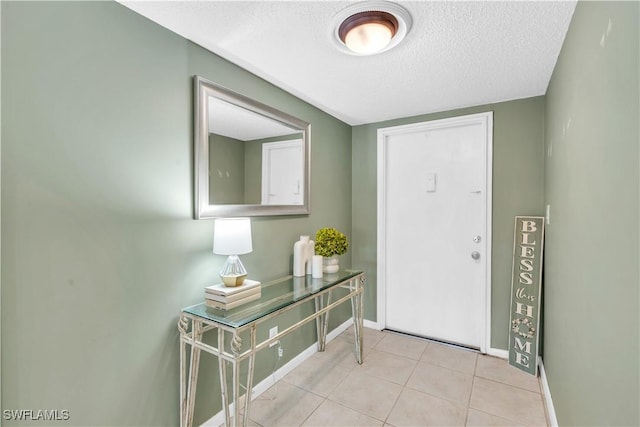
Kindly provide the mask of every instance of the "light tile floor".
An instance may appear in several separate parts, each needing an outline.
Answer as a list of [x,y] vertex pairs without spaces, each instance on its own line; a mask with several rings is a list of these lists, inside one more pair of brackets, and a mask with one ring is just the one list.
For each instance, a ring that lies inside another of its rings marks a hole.
[[328,344],[325,352],[315,354],[252,402],[249,424],[255,426],[512,426],[546,426],[545,408],[538,379],[509,366],[506,361],[466,350],[399,334],[364,328],[364,364],[356,364],[352,328]]

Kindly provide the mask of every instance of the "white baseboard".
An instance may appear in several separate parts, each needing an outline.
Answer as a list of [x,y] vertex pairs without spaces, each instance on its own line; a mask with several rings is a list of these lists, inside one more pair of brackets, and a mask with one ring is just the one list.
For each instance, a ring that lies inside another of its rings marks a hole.
[[[542,358],[538,356],[538,363],[543,395],[547,416],[550,427],[558,427],[558,422],[556,416],[555,409],[552,400],[551,394],[544,367]],[[504,359],[508,359],[509,355],[508,351],[500,349],[490,348],[487,353],[488,355],[498,357]]]
[[[547,379],[542,358],[538,356],[538,363],[544,402],[550,427],[558,427],[558,423]],[[508,359],[509,355],[508,350],[490,348],[487,354],[491,356],[498,357],[504,359]]]
[[[546,375],[542,358],[538,356],[538,363],[544,402],[548,420],[550,427],[558,427],[558,424],[549,386]],[[508,360],[509,356],[508,350],[490,348],[487,354],[491,356],[497,357]]]
[[380,331],[383,329],[384,329],[382,325],[374,321],[372,321],[364,319],[363,324],[363,326],[368,328]]
[[540,380],[542,385],[543,393],[543,397],[550,427],[558,427],[558,422],[556,416],[555,409],[553,403],[549,386],[547,379],[546,372],[544,368],[542,357],[538,357],[539,362]]
[[[543,397],[550,427],[558,427],[558,423],[546,375],[542,358],[539,356],[539,362],[540,380],[542,385]],[[494,348],[490,348],[487,352],[488,355],[508,360],[509,356],[508,350]],[[376,322],[367,320],[364,320],[364,326],[376,330],[381,330],[384,328]],[[352,321],[350,318],[348,321],[335,330],[342,328],[346,329],[351,325]],[[316,348],[312,346],[308,350]]]
[[[251,400],[255,399],[294,369],[303,363],[307,359],[317,352],[317,343],[314,343],[277,370],[262,381],[253,387]],[[353,324],[353,318],[350,318],[327,334],[326,343],[330,342],[347,329]],[[207,427],[217,427],[224,423],[224,412],[222,410],[205,422],[200,426]],[[230,411],[233,412],[234,408],[234,404],[230,404]],[[364,326],[367,327],[367,321],[365,321]]]
[[[495,348],[489,348],[487,352],[488,355],[496,357],[503,359],[508,359],[509,355],[508,350],[499,349]],[[380,331],[384,329],[384,325],[378,323],[374,321],[366,320],[365,318],[364,323],[364,327],[374,329]]]
[[[262,381],[253,387],[252,396],[252,401],[259,396],[294,369],[300,365],[307,359],[317,352],[317,344],[314,343],[266,378]],[[541,358],[540,357],[539,364],[544,396],[547,413],[551,427],[558,427],[550,392]],[[351,317],[326,335],[329,343],[353,324],[353,319]],[[224,412],[220,411],[201,425],[204,427],[217,427],[224,423]],[[490,348],[486,354],[503,359],[508,359],[508,350]],[[364,319],[363,327],[382,331],[383,327],[376,322]],[[233,411],[233,404],[230,404],[230,411]]]

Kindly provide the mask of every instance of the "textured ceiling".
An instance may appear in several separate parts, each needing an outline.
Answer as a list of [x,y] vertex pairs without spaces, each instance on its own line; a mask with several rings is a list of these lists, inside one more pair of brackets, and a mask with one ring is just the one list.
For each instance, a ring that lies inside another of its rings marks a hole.
[[545,93],[575,7],[575,1],[502,1],[498,2],[478,1],[399,1],[412,15],[413,26],[404,41],[396,47],[379,55],[367,57],[349,55],[339,51],[332,39],[334,17],[343,9],[354,2],[318,1],[120,1],[127,7],[299,97],[351,125],[355,125],[452,109],[541,95]]

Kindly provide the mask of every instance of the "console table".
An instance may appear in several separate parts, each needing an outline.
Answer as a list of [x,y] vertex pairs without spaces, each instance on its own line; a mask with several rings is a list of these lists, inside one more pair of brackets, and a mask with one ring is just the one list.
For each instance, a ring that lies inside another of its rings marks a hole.
[[[255,359],[256,353],[303,325],[315,319],[318,339],[317,343],[318,351],[324,351],[330,310],[347,301],[351,301],[354,325],[356,357],[358,363],[362,365],[362,345],[364,273],[360,271],[342,270],[334,274],[326,274],[320,279],[315,279],[310,276],[296,277],[289,276],[262,284],[260,299],[229,310],[222,310],[208,307],[205,302],[182,309],[177,326],[180,332],[180,426],[192,427],[200,354],[201,350],[216,355],[218,359],[222,403],[227,427],[238,423],[240,412],[240,362],[248,358],[243,426],[246,426],[249,418]],[[257,327],[266,321],[312,300],[315,304],[315,312],[281,331],[275,336],[257,341]],[[217,343],[213,345],[202,342],[204,332],[217,330]],[[230,396],[226,379],[228,364],[231,368],[232,395]],[[191,347],[189,368],[187,373],[187,345]],[[234,402],[233,415],[230,410],[230,402]]]

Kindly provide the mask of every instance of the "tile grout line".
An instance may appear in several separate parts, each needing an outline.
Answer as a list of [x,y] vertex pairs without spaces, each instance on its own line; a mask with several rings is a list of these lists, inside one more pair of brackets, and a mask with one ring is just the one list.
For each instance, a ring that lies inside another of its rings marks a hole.
[[468,398],[464,424],[466,426],[468,422],[468,419],[469,411],[471,408],[471,399],[473,394],[476,378],[476,374],[479,361],[479,358],[477,354],[475,362],[472,379],[471,389]]
[[[430,361],[417,360],[416,366],[409,377],[409,379],[411,378],[420,363],[422,363],[438,368],[447,370],[458,374],[467,375],[471,376],[472,380],[472,389],[469,395],[467,406],[467,408],[470,403],[471,393],[473,389],[473,385],[475,377],[475,372],[477,364],[478,359],[476,356],[476,360],[474,363],[474,368],[473,373],[469,373],[461,371],[444,366],[439,365]],[[462,407],[465,406],[458,401],[449,398],[434,394],[430,392],[414,388],[408,385],[408,379],[403,387],[403,388],[418,392]],[[422,355],[423,357],[424,354],[433,343],[430,340]],[[440,343],[435,342],[436,346]]]
[[329,397],[326,397],[322,399],[318,405],[314,410],[310,412],[308,416],[304,418],[300,424],[298,424],[299,427],[303,426],[306,421],[317,411],[328,398]]
[[[355,412],[361,415],[384,422],[384,421],[363,413],[359,411],[344,405],[340,402],[330,399],[330,395],[351,375],[356,368],[356,365],[352,365],[349,369],[349,372],[328,392],[326,397],[320,395],[316,393],[311,390],[302,389],[310,393],[322,398],[322,400],[318,406],[303,420],[299,427],[303,425],[324,403],[328,401],[336,404],[344,408]],[[363,344],[362,356],[364,364],[364,355],[365,349]],[[342,333],[335,338],[340,338]],[[372,351],[375,347],[375,344],[371,349]],[[364,340],[364,333],[363,338]]]
[[389,413],[388,413],[383,421],[383,425],[388,424],[388,420],[400,398],[401,394],[402,395],[405,388],[404,386],[403,386],[397,396],[393,404],[390,408]]
[[[311,390],[297,384],[291,383],[286,380],[286,376],[280,379],[285,382],[291,386],[295,387],[302,391],[321,398],[319,403],[302,421],[298,426],[302,426],[320,407],[325,402],[330,399],[328,397],[345,379],[349,374],[345,375],[331,390],[327,392],[327,396],[323,396]],[[335,337],[334,340],[339,340],[345,331]],[[349,373],[353,370],[353,366],[350,367]],[[363,351],[363,358],[364,356],[364,349]]]
[[[390,407],[388,414],[382,419],[377,418],[345,405],[330,398],[331,393],[347,381],[347,377],[356,372],[359,365],[350,365],[348,373],[341,378],[328,392],[326,396],[323,396],[296,384],[288,383],[292,386],[312,394],[321,398],[317,406],[298,425],[301,426],[311,418],[313,414],[317,413],[320,407],[329,401],[360,415],[369,418],[388,424],[390,416],[393,412],[403,393],[409,390],[425,394],[441,400],[450,402],[454,404],[461,404],[457,401],[407,386],[409,381],[416,372],[420,363],[424,363],[433,366],[463,374],[466,372],[446,366],[441,366],[434,361],[422,360],[427,354],[432,344],[443,345],[439,342],[433,342],[429,340],[424,340],[426,345],[420,354],[417,359],[404,356],[400,356],[406,359],[414,362],[413,368],[403,383],[394,383],[400,385],[400,390],[394,401]],[[515,421],[500,415],[494,414],[481,409],[476,409],[471,407],[471,403],[476,383],[478,379],[502,386],[512,387],[516,390],[538,394],[543,398],[544,394],[541,389],[540,378],[538,378],[538,391],[536,391],[496,379],[489,378],[479,375],[479,368],[482,363],[481,357],[492,357],[489,355],[485,355],[475,352],[476,356],[473,366],[471,388],[466,403],[466,408],[460,408],[465,410],[464,415],[464,426],[469,420],[470,409],[473,409],[484,414],[510,421]],[[378,347],[387,335],[405,335],[386,331],[382,331],[381,336],[373,346],[369,347],[369,356],[372,351],[378,351],[384,354],[399,358],[400,355],[388,352]],[[548,418],[545,410],[545,421],[548,426]],[[393,383],[395,382],[383,378],[377,378]],[[342,334],[335,338],[346,338]],[[251,417],[250,421],[255,422]],[[365,357],[363,348],[363,358]]]
[[[402,387],[396,398],[394,402],[391,406],[388,413],[382,421],[383,425],[388,424],[388,419],[404,390],[405,386],[406,385],[402,385]],[[398,356],[396,355],[377,348],[378,345],[384,340],[384,336],[380,338],[372,348],[372,350],[374,349],[383,353],[395,356]],[[406,384],[416,367],[417,363],[414,367],[411,375],[410,374],[405,383]],[[385,335],[393,335],[384,331],[380,331]],[[378,420],[377,418],[364,414],[365,415]],[[360,411],[356,411],[360,413]],[[409,359],[411,358],[406,358]]]
[[411,388],[409,387],[408,387],[408,383],[411,378],[414,374],[418,366],[421,361],[422,356],[426,353],[428,349],[430,344],[428,342],[427,344],[419,359],[417,360],[416,361],[415,365],[411,373],[406,380],[403,385],[403,391],[405,387],[406,388]]
[[[417,369],[421,359],[417,359],[415,364],[410,374],[402,385],[402,388],[396,399],[396,400],[392,406],[391,409],[384,422],[386,424],[389,417],[399,399],[401,394],[407,389],[413,390],[413,388],[409,387],[408,384],[409,381],[414,374],[416,370]],[[427,343],[427,344],[421,355],[421,357],[424,355],[429,347],[429,343]],[[386,353],[389,354],[391,353]]]
[[[528,388],[518,385],[513,384],[503,381],[475,374],[479,378],[491,381],[496,382],[500,384],[511,386],[521,390],[528,391],[534,393],[541,394],[539,395],[544,396],[541,386],[540,375],[536,375],[536,381],[538,385],[538,390],[534,391]],[[479,355],[490,358],[495,359],[495,356],[487,355],[483,355]],[[512,367],[508,363],[507,365],[511,369],[517,369]]]
[[542,393],[538,392],[522,387],[504,382],[495,379],[483,377],[481,376],[473,376],[484,380],[489,381],[493,383],[499,384],[505,386],[512,387],[519,390],[535,394],[542,396]]
[[[502,386],[511,387],[524,392],[528,392],[535,395],[541,396],[540,394],[533,391],[514,386],[510,384],[478,376],[474,376],[474,383],[476,378],[477,378]],[[504,419],[510,422],[516,423],[520,421],[508,417],[504,415],[496,414],[488,411],[484,409],[474,408],[469,408],[483,413],[496,417]],[[548,422],[546,418],[546,412],[544,412],[545,421],[548,426]],[[544,411],[544,405],[542,410]]]

